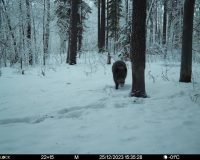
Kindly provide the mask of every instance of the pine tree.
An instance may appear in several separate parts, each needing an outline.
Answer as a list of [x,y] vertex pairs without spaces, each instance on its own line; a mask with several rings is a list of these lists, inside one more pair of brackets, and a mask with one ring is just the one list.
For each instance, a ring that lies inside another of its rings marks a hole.
[[57,20],[57,24],[59,28],[60,44],[60,54],[62,54],[66,53],[67,49],[65,48],[67,47],[66,44],[67,38],[69,41],[69,31],[70,19],[70,15],[71,7],[70,0],[56,0],[54,3],[56,4],[56,8],[55,12],[58,19]]
[[139,97],[143,97],[143,98],[147,97],[145,89],[145,64],[146,44],[146,0],[134,0],[133,3],[133,7],[132,30],[132,41],[131,45],[132,49],[132,74],[132,87],[131,96]]
[[167,31],[167,0],[165,0],[163,1],[164,5],[163,3],[164,8],[163,19],[163,33],[162,44],[165,45],[166,45],[166,41]]
[[[120,28],[120,18],[122,15],[122,0],[108,0],[107,13],[108,11],[107,16],[108,14],[107,18],[108,24],[107,23],[107,28],[108,36],[113,39],[115,43],[118,41],[120,34],[119,36]],[[114,45],[114,52],[116,51],[117,47],[118,46]]]
[[50,28],[49,29],[50,21],[50,0],[44,0],[44,8],[43,23],[43,53],[44,51],[43,58],[43,65],[47,64],[46,63],[46,59],[49,53],[49,44]]
[[79,5],[78,1],[80,0],[71,0],[71,8],[70,25],[70,38],[69,55],[69,64],[72,65],[76,64],[77,48],[77,44],[78,28],[78,3]]
[[126,0],[125,5],[125,22],[126,22],[120,29],[119,35],[120,35],[118,42],[119,43],[121,48],[120,47],[120,51],[118,55],[120,58],[121,59],[126,60],[130,59],[130,47],[131,39],[132,23],[132,13],[131,15],[132,8],[130,8],[130,5],[133,3],[129,0]]
[[[55,2],[57,6],[55,11],[58,18],[57,23],[57,24],[59,28],[59,33],[61,41],[60,52],[61,54],[65,52],[67,50],[66,47],[66,42],[68,39],[68,47],[66,63],[69,63],[69,57],[70,57],[69,53],[71,36],[70,35],[70,25],[71,7],[71,1],[69,0],[56,0]],[[86,27],[85,22],[88,18],[88,14],[91,13],[91,9],[89,5],[82,0],[78,0],[79,10],[77,14],[77,51],[81,52],[82,45],[83,33]]]
[[101,33],[100,40],[100,52],[103,52],[105,49],[105,19],[106,21],[105,14],[105,0],[101,0],[101,16],[100,31],[100,35]]
[[32,34],[31,21],[31,5],[30,0],[26,0],[26,5],[27,21],[26,25],[27,24],[26,32],[27,46],[29,61],[29,65],[33,65],[33,57],[31,47],[32,44],[31,43]]
[[107,0],[98,0],[97,3],[98,7],[97,5],[98,9],[98,46],[99,52],[103,52],[105,49],[105,41],[106,43],[105,36],[106,19],[105,15],[106,15],[105,9],[106,3],[105,1]]
[[180,76],[180,82],[191,82],[192,68],[192,44],[193,30],[193,26],[194,8],[195,0],[185,0],[184,7],[184,11],[183,28],[183,32],[182,49],[181,67]]
[[101,0],[97,0],[98,14],[98,18],[97,16],[98,20],[98,29],[97,27],[98,35],[98,48],[100,51],[101,45],[101,7],[100,9],[101,4]]
[[78,18],[78,51],[81,52],[82,46],[83,34],[85,30],[86,27],[88,27],[85,22],[88,18],[88,16],[91,12],[92,9],[90,7],[87,3],[82,0],[79,1],[79,7],[80,5],[79,9]]

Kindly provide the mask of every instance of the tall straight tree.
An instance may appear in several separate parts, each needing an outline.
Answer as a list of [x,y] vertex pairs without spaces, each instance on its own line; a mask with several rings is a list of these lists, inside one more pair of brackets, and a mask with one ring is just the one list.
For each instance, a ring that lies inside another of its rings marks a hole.
[[106,40],[105,44],[106,42],[106,48],[105,46],[106,51],[110,52],[108,51],[109,37],[109,33],[108,28],[109,20],[108,19],[109,15],[108,8],[109,4],[109,0],[106,0],[106,35],[105,42]]
[[101,33],[100,40],[100,52],[101,52],[105,50],[105,0],[101,0],[101,26],[100,29],[101,27],[100,35]]
[[162,44],[165,45],[166,44],[166,40],[167,26],[167,0],[165,0],[163,1],[164,5],[163,3],[164,7],[163,20],[163,33]]
[[132,87],[131,96],[137,97],[141,97],[145,98],[147,97],[145,89],[145,63],[146,57],[145,59],[146,49],[146,0],[134,0],[133,3],[132,31],[132,41],[131,45],[132,57],[131,55],[132,63]]
[[78,28],[78,8],[79,0],[71,0],[71,10],[70,25],[71,29],[70,27],[70,38],[69,59],[69,64],[72,65],[76,64],[77,48],[77,44]]
[[26,0],[26,4],[27,16],[27,24],[26,22],[27,26],[26,35],[27,43],[27,47],[29,60],[29,64],[32,65],[33,65],[33,57],[31,47],[31,39],[32,35],[31,30],[31,7],[30,0]]
[[129,6],[129,0],[125,0],[125,1],[126,14],[125,15],[126,25],[128,25],[128,20]]
[[99,52],[103,52],[105,49],[105,29],[106,21],[105,14],[106,16],[105,12],[105,8],[106,4],[105,0],[98,0],[98,46]]
[[184,10],[183,27],[183,32],[182,49],[181,66],[180,77],[179,81],[181,82],[185,82],[187,83],[191,82],[192,68],[192,44],[193,26],[194,8],[195,0],[185,0],[184,5]]
[[79,0],[79,6],[78,21],[78,45],[79,57],[81,54],[79,53],[81,53],[83,38],[83,34],[85,30],[85,29],[87,26],[86,20],[88,19],[89,15],[90,14],[92,9],[90,7],[85,1],[81,0]]
[[100,10],[101,4],[101,0],[97,0],[98,2],[98,47],[99,51],[100,49],[101,44],[100,46],[101,41],[100,43],[101,39],[101,8]]
[[43,25],[43,52],[44,50],[43,59],[43,65],[45,65],[47,56],[49,52],[49,44],[50,28],[49,29],[50,21],[50,0],[44,0],[44,11],[43,22],[44,20]]
[[114,52],[115,54],[117,50],[119,46],[119,45],[118,41],[120,37],[119,33],[120,31],[120,17],[122,17],[122,0],[108,0],[108,4],[107,8],[108,12],[108,18],[107,16],[108,21],[107,30],[109,33],[109,37],[113,39],[114,43]]
[[83,35],[83,22],[82,11],[83,13],[82,9],[83,9],[82,5],[83,1],[81,0],[79,0],[79,7],[80,13],[78,15],[78,47],[77,47],[79,52],[81,52],[82,45]]
[[19,27],[19,36],[20,34],[19,42],[19,46],[20,60],[20,66],[22,74],[24,74],[23,67],[24,55],[23,50],[24,52],[24,39],[23,24],[23,15],[22,4],[22,0],[20,0],[19,3],[19,13],[20,11],[19,25],[20,29]]

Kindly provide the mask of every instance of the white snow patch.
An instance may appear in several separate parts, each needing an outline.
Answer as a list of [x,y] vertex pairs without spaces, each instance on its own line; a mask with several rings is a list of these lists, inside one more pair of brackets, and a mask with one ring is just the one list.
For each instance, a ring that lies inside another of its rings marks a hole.
[[[198,98],[198,94],[199,80],[196,80],[195,89],[193,84],[184,84],[178,82],[179,74],[179,64],[173,65],[171,64],[167,67],[160,62],[148,63],[146,67],[146,90],[149,98],[144,99],[129,97],[132,85],[130,63],[127,63],[128,67],[128,74],[125,86],[116,91],[114,85],[112,76],[111,65],[102,64],[104,60],[98,53],[92,53],[84,54],[75,66],[64,65],[57,67],[53,70],[47,68],[45,77],[41,76],[41,69],[36,67],[21,75],[13,68],[1,68],[2,74],[0,81],[0,153],[59,153],[64,154],[97,153],[164,153],[180,154],[195,153],[200,153],[200,106]],[[194,69],[200,69],[197,64]]]

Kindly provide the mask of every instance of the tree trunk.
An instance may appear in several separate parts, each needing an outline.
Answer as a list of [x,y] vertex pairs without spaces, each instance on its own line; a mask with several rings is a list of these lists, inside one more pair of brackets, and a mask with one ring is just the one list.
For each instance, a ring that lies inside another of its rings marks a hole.
[[49,54],[49,49],[50,45],[49,47],[50,33],[50,17],[51,19],[50,14],[50,0],[47,0],[47,14],[46,29],[46,44],[47,54]]
[[105,0],[101,0],[101,28],[100,35],[101,33],[100,40],[100,52],[103,52],[105,49]]
[[[71,36],[71,32],[70,34],[71,28],[71,24],[72,26],[71,19],[71,8],[70,10],[70,19],[69,28],[67,29],[68,39],[68,43],[67,54],[66,63],[70,64],[70,50]],[[71,5],[72,1],[70,0],[69,1],[69,5],[72,6],[72,3]]]
[[47,55],[46,51],[45,46],[46,35],[45,24],[46,23],[45,20],[46,15],[45,17],[46,13],[46,0],[44,0],[44,7],[43,20],[43,64],[45,67],[46,63],[46,53]]
[[44,9],[43,24],[43,53],[44,51],[43,58],[43,65],[46,65],[46,60],[49,53],[49,43],[50,27],[49,29],[50,21],[50,0],[44,0]]
[[5,54],[4,47],[5,49],[5,44],[2,44],[5,42],[1,42],[3,39],[4,41],[3,27],[2,23],[3,21],[2,10],[0,9],[0,69],[1,67],[1,63],[4,56],[3,55]]
[[179,81],[182,82],[187,82],[185,83],[191,82],[192,68],[192,44],[193,26],[194,8],[195,0],[185,0],[184,6],[184,10],[183,27],[183,32],[182,49],[181,66],[180,77]]
[[163,33],[162,44],[165,45],[166,44],[166,40],[167,26],[167,0],[164,0],[164,8],[163,21]]
[[[126,8],[126,13],[125,18],[126,22],[126,26],[128,26],[128,21],[129,21],[128,17],[129,11],[129,0],[126,0],[125,4]],[[127,31],[128,31],[128,30],[127,29]]]
[[101,0],[97,0],[98,2],[98,48],[100,51],[101,41],[101,9],[100,8],[101,4]]
[[19,27],[19,32],[20,36],[18,37],[20,37],[19,42],[19,47],[20,59],[20,63],[21,73],[23,74],[24,73],[23,68],[24,55],[23,51],[24,53],[24,47],[23,43],[24,39],[23,28],[23,20],[22,16],[23,18],[22,4],[21,0],[19,2],[20,16],[19,22],[20,26],[19,24],[20,29]]
[[[67,54],[67,56],[66,63],[70,63],[70,58],[69,60],[70,56],[70,49],[71,37],[70,30],[71,26],[69,29],[68,45]],[[71,24],[70,23],[70,25],[71,25]]]
[[108,22],[109,24],[108,19],[108,2],[110,1],[107,0],[106,7],[106,39],[105,37],[106,41],[105,44],[106,42],[106,51],[109,52],[108,48],[109,40],[109,36],[108,32],[109,34],[108,26]]
[[146,43],[146,0],[134,0],[133,3],[133,9],[132,28],[133,28],[132,35],[132,44],[131,42],[132,48],[132,89],[131,96],[140,97],[146,98],[147,97],[145,89],[145,63]]
[[27,23],[26,34],[27,42],[27,46],[29,61],[29,65],[33,65],[33,57],[31,49],[31,39],[32,35],[31,28],[31,11],[30,4],[31,6],[30,1],[31,0],[26,0],[26,4],[27,18]]
[[34,44],[34,52],[35,56],[34,59],[36,64],[40,63],[39,62],[39,58],[37,46],[37,42],[36,33],[36,29],[35,18],[33,17],[32,16],[33,20],[33,38],[34,42],[33,40]]
[[82,1],[83,0],[80,0],[79,4],[80,6],[80,13],[78,15],[78,27],[79,25],[78,30],[78,44],[79,58],[80,56],[80,55],[82,47],[83,33],[83,25],[82,14],[83,10],[82,12],[82,5],[81,7]]
[[69,60],[69,64],[72,65],[76,64],[77,48],[77,39],[78,33],[77,35],[78,31],[77,25],[78,19],[78,1],[80,0],[71,0],[71,17],[70,21],[71,25],[69,26],[71,26],[70,33],[71,37],[70,38],[70,48],[69,53],[70,51],[69,56],[70,54]]
[[155,13],[155,33],[154,38],[155,42],[158,42],[158,11],[157,6],[158,8],[158,4],[157,0],[156,0],[155,5],[155,11],[154,9]]

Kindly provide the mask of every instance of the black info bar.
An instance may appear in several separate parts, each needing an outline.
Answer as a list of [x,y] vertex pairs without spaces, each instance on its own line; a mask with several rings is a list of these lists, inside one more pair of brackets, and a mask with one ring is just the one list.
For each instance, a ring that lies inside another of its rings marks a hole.
[[38,160],[58,160],[62,159],[69,160],[83,160],[87,159],[100,160],[143,160],[147,159],[162,160],[185,160],[200,159],[200,154],[3,154],[5,155],[0,155],[0,160],[31,160],[29,159]]

